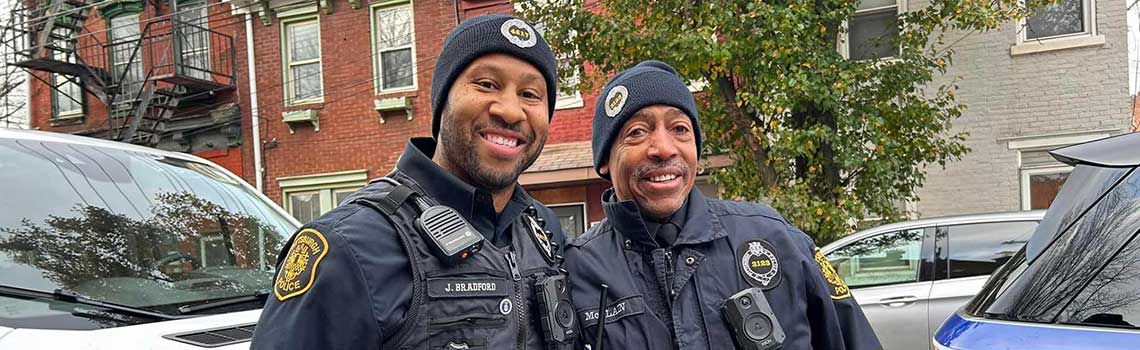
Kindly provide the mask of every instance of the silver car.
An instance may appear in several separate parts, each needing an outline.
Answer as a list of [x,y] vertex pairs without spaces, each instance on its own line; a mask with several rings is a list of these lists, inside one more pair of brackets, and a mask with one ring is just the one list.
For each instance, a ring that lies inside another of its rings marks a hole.
[[990,274],[1004,263],[1024,245],[1044,215],[1044,211],[1017,212],[922,219],[885,225],[852,234],[822,248],[823,252],[848,285],[886,350],[907,350],[930,349],[932,336],[944,320],[973,297],[980,290]]

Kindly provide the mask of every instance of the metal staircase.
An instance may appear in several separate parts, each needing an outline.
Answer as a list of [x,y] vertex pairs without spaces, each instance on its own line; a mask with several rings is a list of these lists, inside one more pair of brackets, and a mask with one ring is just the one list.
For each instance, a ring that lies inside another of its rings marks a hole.
[[[82,130],[84,134],[115,140],[151,146],[156,146],[164,133],[166,122],[174,118],[182,101],[188,96],[210,96],[212,92],[235,88],[233,37],[182,20],[184,16],[153,16],[144,23],[138,36],[108,43],[103,42],[87,28],[86,21],[96,13],[86,0],[48,0],[34,8],[23,8],[13,12],[17,25],[6,26],[3,30],[11,31],[21,39],[14,42],[16,56],[9,62],[26,70],[52,73],[68,79],[44,79],[38,75],[31,76],[56,90],[56,94],[67,94],[59,88],[69,82],[79,82],[85,91],[96,97],[106,109],[107,120],[95,129]],[[120,58],[127,57],[126,70],[120,65],[116,72],[111,55]],[[142,65],[143,77],[132,71],[134,64]],[[170,11],[176,11],[177,5],[171,2]],[[79,101],[83,96],[66,96]]]

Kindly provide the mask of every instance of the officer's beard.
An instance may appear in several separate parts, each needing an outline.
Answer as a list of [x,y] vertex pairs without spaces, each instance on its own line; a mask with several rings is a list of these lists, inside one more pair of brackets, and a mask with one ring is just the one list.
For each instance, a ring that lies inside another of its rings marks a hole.
[[[529,133],[523,131],[519,125],[509,125],[498,119],[492,118],[487,122],[478,122],[470,129],[457,126],[451,113],[451,107],[447,105],[441,115],[441,123],[438,139],[441,147],[438,151],[443,152],[443,157],[458,171],[463,173],[455,175],[466,180],[474,186],[493,191],[503,190],[514,186],[521,173],[535,162],[546,141],[546,134],[536,136],[533,132]],[[495,127],[514,131],[523,134],[526,139],[526,148],[519,158],[514,168],[509,171],[503,171],[483,166],[479,154],[476,150],[476,143],[480,137],[477,132],[487,127]]]

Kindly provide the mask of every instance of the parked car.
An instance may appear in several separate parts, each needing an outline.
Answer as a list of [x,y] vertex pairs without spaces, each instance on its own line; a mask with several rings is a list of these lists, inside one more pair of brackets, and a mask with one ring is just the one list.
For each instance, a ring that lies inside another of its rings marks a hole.
[[941,323],[977,293],[993,270],[1008,260],[1026,241],[1043,216],[1045,211],[1016,212],[946,217],[915,220],[885,225],[852,234],[822,248],[824,254],[851,289],[852,294],[863,310],[886,350],[929,349],[933,333]]
[[983,289],[969,304],[954,314],[937,332],[934,339],[936,349],[982,350],[1011,349],[1135,349],[1140,346],[1140,240],[1136,239],[1140,228],[1140,133],[1132,133],[1052,151],[1053,157],[1075,167],[1042,221],[1027,244],[991,277]]
[[299,224],[267,198],[227,170],[195,156],[77,136],[0,128],[0,349],[202,349],[202,345],[248,348],[248,342],[274,278],[277,253]]

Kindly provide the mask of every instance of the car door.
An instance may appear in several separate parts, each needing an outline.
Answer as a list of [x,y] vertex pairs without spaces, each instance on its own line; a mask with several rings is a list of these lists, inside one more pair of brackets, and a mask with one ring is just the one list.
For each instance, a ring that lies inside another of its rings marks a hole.
[[[934,332],[947,318],[979,292],[991,273],[1003,264],[1021,248],[1032,234],[1038,223],[1037,221],[1010,221],[963,224],[937,227],[935,232],[935,266],[933,286],[930,293],[928,322],[930,331]],[[934,334],[932,333],[926,338],[931,339]]]
[[932,284],[928,276],[932,274],[932,258],[923,259],[933,248],[933,228],[915,228],[881,233],[865,237],[831,251],[827,256],[850,288],[853,296],[861,307],[886,350],[904,350],[929,348],[927,316],[927,302]]

